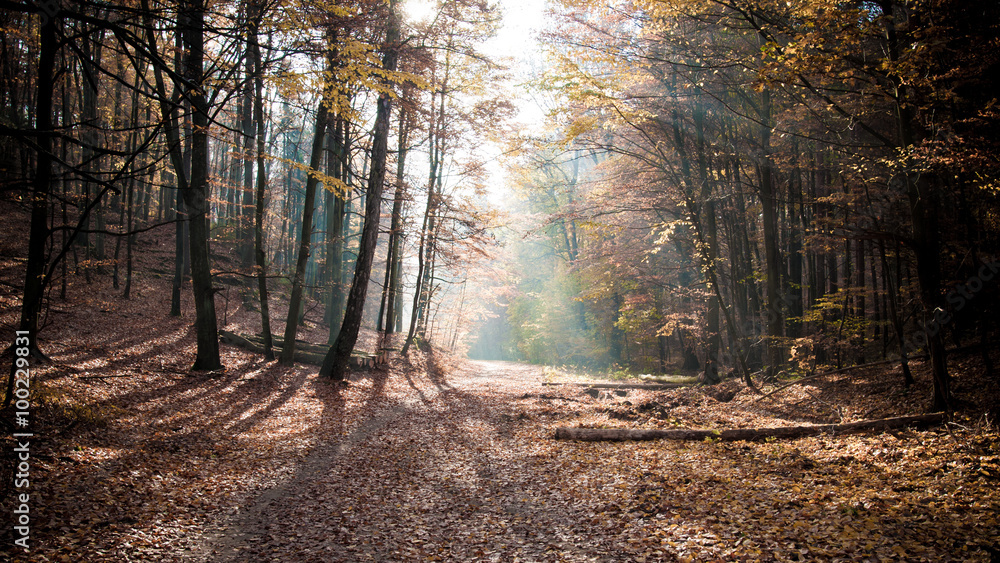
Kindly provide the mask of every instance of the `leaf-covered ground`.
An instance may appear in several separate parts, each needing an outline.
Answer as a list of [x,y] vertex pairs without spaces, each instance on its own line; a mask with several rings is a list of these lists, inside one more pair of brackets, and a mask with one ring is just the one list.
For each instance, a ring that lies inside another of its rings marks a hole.
[[[420,352],[342,387],[317,378],[313,366],[281,367],[243,350],[223,345],[225,372],[191,374],[194,345],[192,317],[168,317],[169,280],[156,272],[165,265],[143,264],[128,302],[100,276],[91,286],[74,276],[67,302],[53,298],[41,344],[54,363],[37,367],[32,389],[31,493],[31,551],[13,550],[11,525],[0,528],[0,559],[13,561],[218,562],[291,561],[995,561],[1000,555],[1000,444],[996,430],[998,381],[986,377],[977,353],[951,357],[959,409],[952,423],[932,430],[752,443],[578,443],[553,440],[557,426],[685,427],[720,428],[836,422],[919,413],[927,403],[930,382],[924,366],[916,365],[917,386],[907,391],[894,367],[876,368],[808,381],[761,400],[731,380],[717,387],[591,394],[573,385],[547,386],[546,380],[571,381],[576,375],[516,364],[467,362]],[[255,331],[256,315],[234,289],[219,294],[220,320],[230,330]],[[0,287],[0,316],[6,341],[11,342],[18,298],[14,288]],[[0,271],[10,280],[22,266],[0,245]],[[310,323],[304,335],[318,341],[325,329]],[[10,497],[0,505],[5,523],[14,510]],[[190,315],[189,288],[185,288],[184,311]]]
[[573,443],[552,440],[555,426],[759,426],[822,420],[841,396],[840,412],[884,405],[887,415],[907,410],[906,400],[861,396],[855,389],[879,388],[889,376],[883,372],[814,383],[809,390],[788,389],[774,401],[760,401],[729,383],[736,397],[722,403],[698,388],[592,397],[575,386],[545,386],[543,369],[525,365],[458,361],[419,355],[342,387],[317,379],[311,367],[280,368],[235,348],[225,348],[226,373],[189,375],[191,326],[119,305],[110,313],[136,322],[114,345],[71,322],[43,382],[48,423],[33,446],[32,549],[29,555],[7,550],[13,561],[758,561],[971,561],[989,561],[1000,539],[997,435],[980,419],[928,431],[760,443]]

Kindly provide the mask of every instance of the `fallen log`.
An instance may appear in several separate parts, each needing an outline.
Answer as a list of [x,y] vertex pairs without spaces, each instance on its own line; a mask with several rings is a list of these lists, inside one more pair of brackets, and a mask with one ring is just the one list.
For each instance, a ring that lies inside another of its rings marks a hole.
[[703,440],[707,438],[729,441],[749,441],[770,438],[796,438],[828,434],[835,435],[878,431],[906,427],[926,427],[940,424],[946,420],[945,412],[924,415],[908,416],[837,424],[765,428],[715,430],[693,429],[638,429],[616,428],[580,428],[560,427],[556,429],[555,438],[563,440],[598,441],[653,440],[661,439],[674,440]]
[[636,390],[660,390],[692,386],[690,384],[678,383],[637,384],[596,383],[576,382],[545,382],[542,386],[577,385],[585,388],[600,389],[613,389]]
[[[323,355],[329,350],[330,346],[325,344],[315,344],[300,339],[296,339],[296,351],[300,350],[305,352]],[[237,335],[258,346],[263,346],[263,337],[260,335]],[[283,336],[273,335],[272,340],[273,345],[276,350],[282,349],[284,344]]]
[[[314,365],[322,365],[329,347],[300,341],[297,340],[293,360],[296,362]],[[246,336],[223,330],[219,330],[220,340],[226,343],[232,344],[257,353],[264,353],[264,346],[260,337],[252,336]],[[349,365],[354,368],[368,369],[377,366],[377,357],[363,352],[354,352],[349,361]],[[274,349],[275,354],[280,353],[282,340],[276,337]]]

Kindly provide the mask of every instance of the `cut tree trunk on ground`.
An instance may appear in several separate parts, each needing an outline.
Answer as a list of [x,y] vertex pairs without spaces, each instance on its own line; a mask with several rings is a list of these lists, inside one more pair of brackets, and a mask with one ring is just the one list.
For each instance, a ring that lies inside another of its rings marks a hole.
[[944,413],[900,417],[840,424],[748,429],[709,430],[689,429],[651,429],[577,428],[561,427],[556,429],[555,438],[565,440],[598,441],[653,440],[661,439],[676,440],[702,440],[709,438],[727,441],[748,441],[769,438],[796,438],[828,434],[835,435],[879,431],[907,427],[926,427],[939,424],[947,420]]
[[[330,346],[314,344],[296,339],[296,347],[293,361],[314,365],[321,365]],[[242,335],[228,331],[220,330],[220,341],[232,344],[257,353],[264,353],[263,337],[255,335]],[[389,359],[384,351],[377,355],[373,355],[361,352],[356,352],[350,358],[350,367],[357,369],[367,369],[386,364]],[[275,346],[279,351],[283,345],[283,338],[276,335],[273,340]]]
[[678,388],[692,386],[688,384],[677,383],[639,384],[592,383],[570,382],[545,382],[544,386],[574,385],[586,388],[601,389],[647,390],[658,390]]

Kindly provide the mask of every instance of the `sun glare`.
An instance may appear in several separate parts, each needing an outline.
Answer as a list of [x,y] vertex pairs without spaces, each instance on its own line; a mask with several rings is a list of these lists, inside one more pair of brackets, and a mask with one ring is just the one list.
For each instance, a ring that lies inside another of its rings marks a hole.
[[424,22],[432,18],[436,12],[438,7],[436,0],[407,0],[404,5],[404,12],[408,21],[415,22]]

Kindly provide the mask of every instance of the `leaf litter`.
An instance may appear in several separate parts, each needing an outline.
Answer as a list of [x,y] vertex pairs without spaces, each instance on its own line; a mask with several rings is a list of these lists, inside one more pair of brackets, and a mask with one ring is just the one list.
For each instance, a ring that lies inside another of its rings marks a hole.
[[[932,430],[747,443],[693,442],[572,443],[552,440],[556,426],[722,428],[835,422],[918,412],[930,377],[917,365],[918,389],[906,392],[889,370],[829,378],[788,390],[773,401],[759,401],[731,381],[715,389],[691,388],[590,395],[577,386],[547,387],[541,367],[499,362],[471,362],[420,352],[342,387],[318,378],[311,366],[282,367],[234,347],[223,347],[225,372],[189,373],[194,340],[190,318],[174,319],[149,312],[148,301],[120,301],[98,289],[61,318],[45,343],[55,363],[39,367],[33,389],[37,440],[32,442],[32,551],[12,551],[9,526],[2,546],[11,561],[734,561],[995,561],[1000,543],[1000,448],[988,405],[971,404],[974,397],[996,397],[996,382],[984,379],[974,357],[956,361],[956,395],[970,402],[952,424]],[[252,326],[249,314],[230,313],[232,329]],[[140,292],[154,295],[156,281],[140,281]],[[11,498],[1,508],[11,514]]]

